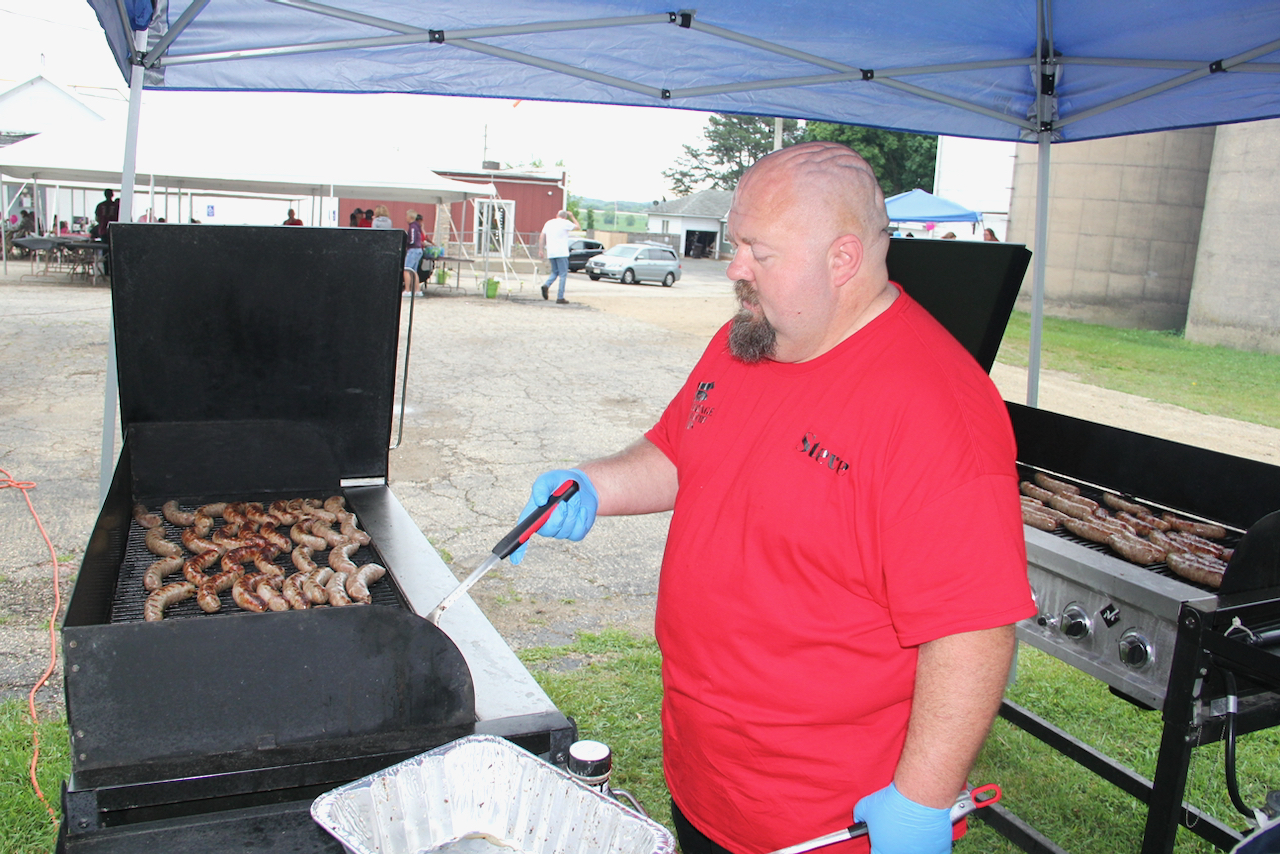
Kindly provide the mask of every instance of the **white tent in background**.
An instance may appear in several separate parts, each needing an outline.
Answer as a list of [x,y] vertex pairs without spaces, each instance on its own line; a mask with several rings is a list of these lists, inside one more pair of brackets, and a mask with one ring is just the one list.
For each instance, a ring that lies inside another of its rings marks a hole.
[[41,76],[37,76],[0,94],[0,134],[35,134],[63,127],[103,121],[103,117],[82,103],[79,99],[56,84]]
[[[321,150],[310,154],[296,148],[246,149],[235,129],[166,124],[155,127],[139,139],[136,164],[136,186],[258,195],[373,198],[384,200],[443,204],[496,193],[492,184],[474,184],[447,179],[412,163],[413,153],[398,159],[393,153],[360,162],[357,172],[349,166],[334,166]],[[44,133],[0,149],[0,175],[43,183],[120,185],[126,138],[124,121],[108,121],[94,129],[92,144],[87,144],[82,128],[71,128]]]

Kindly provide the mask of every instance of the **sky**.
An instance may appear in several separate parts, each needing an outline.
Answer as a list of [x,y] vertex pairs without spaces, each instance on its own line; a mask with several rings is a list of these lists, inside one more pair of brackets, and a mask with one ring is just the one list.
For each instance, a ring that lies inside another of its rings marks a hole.
[[[674,164],[685,144],[700,145],[707,113],[673,109],[406,95],[333,95],[278,93],[213,93],[144,92],[140,132],[145,134],[148,121],[181,121],[197,128],[217,122],[245,126],[245,145],[308,148],[331,157],[377,157],[380,152],[421,152],[423,167],[433,170],[476,170],[485,159],[516,167],[540,160],[547,169],[563,162],[572,194],[594,198],[646,202],[674,196],[660,172]],[[124,113],[128,86],[113,60],[93,12],[84,0],[0,0],[0,31],[6,35],[0,57],[0,92],[38,75],[75,90],[90,107],[107,117]]]

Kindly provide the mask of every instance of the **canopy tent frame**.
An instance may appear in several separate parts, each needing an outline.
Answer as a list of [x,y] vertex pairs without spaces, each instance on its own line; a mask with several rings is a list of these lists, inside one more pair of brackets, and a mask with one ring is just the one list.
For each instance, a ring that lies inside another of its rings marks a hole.
[[[262,0],[263,6],[276,6],[385,31],[390,34],[263,45],[250,44],[186,53],[172,51],[209,5],[207,0],[192,1],[150,50],[122,36],[130,31],[125,0],[113,0],[118,13],[114,21],[101,12],[112,0],[92,0],[122,69],[128,66],[131,76],[201,64],[320,53],[422,45],[427,49],[452,47],[617,90],[617,95],[563,96],[565,100],[635,104],[621,93],[631,93],[656,106],[681,106],[725,112],[840,121],[925,133],[955,132],[951,128],[911,126],[921,119],[905,119],[901,125],[829,115],[807,115],[802,106],[776,109],[733,96],[837,85],[851,92],[861,83],[998,122],[1007,131],[963,130],[958,135],[1035,143],[1038,148],[1030,346],[1026,403],[1037,406],[1041,352],[1051,143],[1064,141],[1280,116],[1280,106],[1269,89],[1261,106],[1246,106],[1240,114],[1170,123],[1143,118],[1119,129],[1080,129],[1097,117],[1207,79],[1231,80],[1229,73],[1280,74],[1280,63],[1256,61],[1280,49],[1280,38],[1257,42],[1251,48],[1210,60],[1171,57],[1059,55],[1055,47],[1053,0],[1035,0],[1035,54],[997,56],[966,61],[897,65],[869,62],[866,68],[698,19],[697,10],[531,22],[455,29],[425,27],[341,9],[311,0]],[[822,74],[783,74],[709,85],[667,88],[480,41],[500,37],[573,33],[622,27],[646,29],[664,26],[700,34],[822,69]],[[901,78],[951,75],[1023,67],[1032,72],[1034,94],[1023,116]],[[1058,88],[1064,66],[1185,72],[1154,84],[1142,82],[1124,93],[1064,114]],[[361,80],[355,91],[445,92],[444,88],[402,88]],[[491,89],[446,94],[498,95]],[[706,106],[706,98],[723,98],[716,106]],[[297,84],[266,88],[297,89]],[[505,90],[510,97],[532,97]],[[128,132],[137,135],[136,122]],[[945,115],[935,123],[951,121]]]

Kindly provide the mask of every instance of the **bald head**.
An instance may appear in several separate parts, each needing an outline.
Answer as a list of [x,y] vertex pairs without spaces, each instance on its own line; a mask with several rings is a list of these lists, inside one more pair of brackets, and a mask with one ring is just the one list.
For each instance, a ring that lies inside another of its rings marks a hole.
[[727,270],[742,308],[730,331],[729,350],[746,362],[767,358],[789,363],[815,358],[855,332],[891,304],[898,293],[888,281],[886,258],[889,245],[884,197],[869,164],[848,147],[830,142],[810,142],[773,152],[755,163],[739,181],[728,216],[728,233],[735,246],[734,259]]
[[738,185],[736,193],[761,193],[773,199],[779,213],[795,205],[801,205],[812,214],[822,214],[811,218],[837,233],[854,233],[865,243],[888,225],[883,193],[870,166],[860,155],[843,145],[831,142],[815,141],[781,149],[763,157],[746,172]]

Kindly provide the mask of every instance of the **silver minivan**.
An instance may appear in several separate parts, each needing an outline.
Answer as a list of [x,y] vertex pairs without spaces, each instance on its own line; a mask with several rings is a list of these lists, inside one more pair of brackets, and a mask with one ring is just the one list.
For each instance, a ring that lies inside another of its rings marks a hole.
[[617,245],[588,260],[585,269],[591,280],[603,278],[616,279],[626,284],[644,281],[660,282],[664,287],[671,287],[681,276],[681,265],[675,251],[666,245],[654,243],[630,243]]

